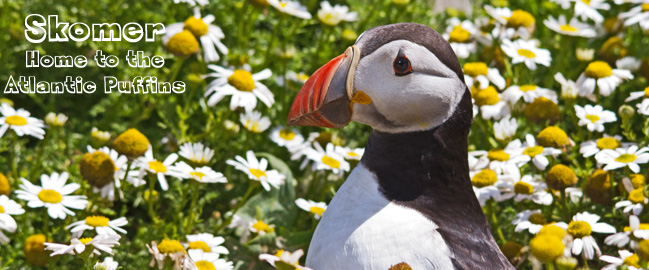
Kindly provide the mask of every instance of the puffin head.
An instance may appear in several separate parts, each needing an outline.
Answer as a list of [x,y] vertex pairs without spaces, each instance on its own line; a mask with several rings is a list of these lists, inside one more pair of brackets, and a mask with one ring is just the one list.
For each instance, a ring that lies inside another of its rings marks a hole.
[[413,23],[400,23],[372,28],[361,35],[355,44],[320,68],[308,79],[295,98],[288,116],[288,125],[315,126],[337,128],[342,128],[352,121],[364,123],[381,132],[396,133],[429,130],[442,124],[452,116],[468,89],[464,83],[462,70],[454,53],[447,41],[434,30],[427,26]]

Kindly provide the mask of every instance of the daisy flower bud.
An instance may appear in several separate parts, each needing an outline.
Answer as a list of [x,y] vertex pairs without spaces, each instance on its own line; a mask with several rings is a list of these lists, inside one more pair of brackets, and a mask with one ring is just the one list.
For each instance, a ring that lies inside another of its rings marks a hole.
[[576,51],[576,56],[578,60],[584,62],[588,62],[592,60],[593,59],[595,50],[594,49],[582,48],[577,48]]
[[342,37],[344,40],[352,42],[356,40],[358,36],[358,34],[354,31],[350,29],[345,29],[342,33]]
[[50,252],[45,250],[46,235],[40,234],[36,234],[28,237],[25,241],[23,249],[24,254],[25,258],[29,264],[36,266],[46,266],[48,262]]
[[530,242],[530,252],[538,259],[546,263],[552,263],[556,259],[562,255],[564,251],[564,245],[560,238],[555,235],[549,234],[539,234],[533,238]]
[[507,259],[511,261],[515,258],[519,256],[523,247],[522,245],[516,242],[512,241],[508,241],[501,246],[500,245],[500,249]]
[[547,175],[546,180],[547,185],[553,189],[558,190],[564,189],[564,188],[573,186],[577,183],[578,179],[575,173],[567,166],[561,164],[557,164],[550,169]]
[[643,240],[639,242],[637,253],[640,258],[644,260],[649,260],[649,240]]
[[412,268],[406,263],[404,262],[402,262],[395,265],[394,265],[387,270],[412,270]]
[[619,107],[618,113],[623,120],[627,120],[631,118],[635,113],[635,109],[632,107],[628,105],[623,105]]
[[98,145],[103,145],[110,140],[110,133],[108,132],[99,130],[95,127],[93,127],[91,131],[91,136],[92,144],[95,145],[100,146]]
[[586,195],[590,198],[592,202],[600,204],[608,204],[610,201],[610,192],[611,182],[609,173],[601,169],[597,169],[590,175],[588,179],[585,187],[585,191]]
[[118,136],[113,143],[113,148],[120,154],[122,154],[132,158],[141,156],[148,150],[150,143],[148,139],[140,132],[136,129],[132,128],[126,131]]
[[45,121],[48,126],[53,127],[60,127],[64,125],[68,119],[65,115],[61,113],[57,114],[51,112],[46,115]]
[[525,111],[525,116],[529,119],[535,121],[555,120],[559,118],[561,112],[559,107],[556,103],[549,99],[542,96],[537,98],[531,103],[526,106]]
[[109,155],[100,151],[96,151],[92,153],[85,153],[80,162],[80,172],[84,179],[93,186],[100,188],[113,181],[114,175],[116,169],[115,165]]
[[8,180],[4,174],[0,173],[0,195],[4,195],[9,196],[10,192],[11,192],[11,188],[10,184]]
[[538,134],[536,139],[538,144],[545,147],[550,147],[559,148],[565,146],[569,144],[569,140],[567,134],[561,128],[553,126],[549,126],[551,127],[547,127]]
[[559,257],[555,262],[557,269],[562,270],[572,270],[576,268],[578,264],[578,260],[576,258],[570,257]]

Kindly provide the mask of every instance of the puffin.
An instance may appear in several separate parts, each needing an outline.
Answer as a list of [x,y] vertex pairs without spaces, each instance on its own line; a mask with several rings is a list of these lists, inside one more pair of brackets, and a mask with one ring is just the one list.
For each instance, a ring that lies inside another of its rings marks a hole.
[[387,270],[404,262],[414,270],[447,269],[514,269],[493,238],[488,222],[474,193],[469,175],[467,139],[473,118],[471,94],[464,81],[463,73],[457,58],[449,44],[441,35],[428,26],[412,23],[399,23],[371,28],[359,36],[355,44],[317,70],[305,83],[297,94],[288,114],[287,124],[291,126],[312,126],[332,128],[342,128],[352,121],[368,125],[372,128],[361,160],[336,193],[316,228],[308,249],[306,266],[316,270],[339,269],[366,269]]

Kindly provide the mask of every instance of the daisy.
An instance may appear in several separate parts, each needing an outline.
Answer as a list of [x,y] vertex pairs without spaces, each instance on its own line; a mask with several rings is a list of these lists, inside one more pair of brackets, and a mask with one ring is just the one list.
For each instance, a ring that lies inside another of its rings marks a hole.
[[502,89],[505,87],[506,83],[505,79],[501,75],[497,68],[490,68],[483,62],[470,62],[463,65],[464,76],[466,84],[471,88],[476,82],[479,83],[480,89],[485,89],[489,86],[489,82],[493,83],[498,89]]
[[45,118],[45,122],[48,126],[53,127],[60,127],[64,125],[67,122],[68,118],[67,116],[61,113],[57,114],[51,112],[47,114]]
[[604,241],[606,245],[616,246],[620,249],[630,243],[630,247],[634,249],[638,249],[638,241],[644,239],[649,239],[649,224],[645,223],[641,223],[638,217],[634,215],[629,215],[629,226],[624,228],[622,232],[619,232],[606,237]]
[[486,120],[490,119],[499,120],[510,115],[511,113],[511,109],[508,105],[507,102],[501,99],[501,96],[493,86],[488,86],[487,88],[475,91],[471,91],[474,92],[472,102],[476,105],[479,110],[474,110],[474,113],[478,112],[482,117],[482,118]]
[[162,39],[166,47],[170,40],[175,36],[184,31],[189,31],[196,39],[200,40],[204,53],[204,61],[208,63],[219,61],[219,56],[217,49],[224,55],[228,55],[228,49],[221,41],[225,36],[221,28],[215,25],[211,24],[215,19],[214,15],[208,15],[202,18],[198,7],[194,7],[194,15],[190,17],[184,22],[174,23],[170,25],[166,26],[166,32]]
[[[293,253],[279,249],[275,254],[260,254],[259,259],[267,262],[276,268],[281,269],[276,265],[279,263],[287,265],[292,267],[298,270],[310,270],[312,269],[299,265],[299,260],[304,254],[302,249],[293,252]],[[283,269],[289,269],[286,267],[282,268]]]
[[536,46],[536,42],[533,40],[525,41],[527,40],[518,39],[513,42],[509,40],[503,40],[501,48],[505,54],[512,58],[512,64],[524,63],[531,70],[536,70],[537,64],[540,64],[546,66],[550,66],[551,58],[549,50],[539,48]]
[[632,56],[626,56],[617,60],[616,59],[615,65],[619,68],[629,70],[633,72],[638,71],[642,65],[642,61]]
[[41,186],[37,186],[25,179],[21,177],[22,183],[20,186],[20,190],[16,191],[17,197],[28,202],[26,205],[32,208],[46,207],[49,216],[55,219],[64,219],[66,215],[75,216],[74,212],[70,211],[68,208],[80,210],[85,208],[88,203],[86,196],[78,195],[69,195],[78,189],[81,185],[74,183],[66,184],[69,175],[66,171],[60,174],[56,172],[49,176],[45,174],[41,175]]
[[275,225],[265,223],[264,221],[260,220],[257,220],[253,221],[248,224],[249,226],[248,228],[251,232],[256,233],[260,235],[265,235],[266,233],[270,233],[275,231]]
[[[12,233],[16,231],[17,225],[15,221],[11,215],[22,215],[25,211],[21,205],[10,199],[4,195],[0,195],[0,229],[7,231]],[[4,244],[9,242],[9,240],[0,230],[0,243]]]
[[115,270],[117,269],[119,265],[118,262],[114,261],[112,257],[106,257],[103,262],[99,262],[98,260],[94,266],[94,270]]
[[594,132],[592,131],[603,132],[604,130],[604,124],[617,121],[616,115],[612,112],[604,109],[599,105],[593,106],[588,104],[583,107],[574,104],[574,108],[577,116],[580,120],[578,123],[579,126],[586,126],[589,131]]
[[[579,93],[579,89],[574,81],[570,80],[568,80],[560,73],[556,73],[554,77],[557,82],[561,85],[561,95],[562,99],[567,100],[573,100],[577,97]],[[595,101],[595,95],[589,95],[591,96],[587,97],[593,101]]]
[[70,254],[80,254],[85,251],[87,246],[91,246],[95,248],[91,251],[97,255],[101,255],[100,251],[107,253],[112,255],[112,249],[115,245],[119,245],[119,241],[117,241],[121,238],[118,234],[112,235],[100,234],[92,238],[80,238],[82,239],[74,238],[71,240],[71,244],[68,245],[64,244],[52,243],[44,242],[45,248],[44,249],[54,251],[49,255],[53,257],[57,255]]
[[564,35],[584,37],[588,38],[592,38],[597,35],[595,29],[591,26],[587,24],[581,22],[575,17],[572,18],[568,24],[564,15],[559,15],[558,20],[551,16],[544,21],[545,26],[552,30],[556,32]]
[[315,220],[319,220],[322,216],[326,210],[327,206],[327,204],[323,202],[317,202],[309,200],[306,200],[302,198],[298,198],[295,202],[298,207],[314,215]]
[[530,155],[523,155],[521,150],[520,152],[521,145],[520,141],[512,141],[506,146],[504,150],[499,149],[495,149],[489,150],[487,156],[490,161],[489,168],[493,170],[499,174],[506,174],[514,176],[515,179],[520,179],[520,174],[518,168],[530,161]]
[[632,213],[634,215],[639,215],[643,211],[644,205],[648,203],[649,199],[646,198],[643,193],[645,188],[641,188],[635,189],[629,192],[628,200],[619,201],[615,205],[615,209],[624,208],[623,211],[626,214]]
[[233,269],[233,262],[224,260],[225,259],[219,259],[219,254],[215,253],[208,252],[198,249],[189,249],[188,253],[190,261],[190,266],[185,269],[198,270],[210,269],[215,270],[229,270]]
[[43,140],[45,132],[43,128],[45,127],[43,121],[33,117],[31,117],[29,112],[23,109],[16,110],[6,103],[2,103],[0,106],[0,114],[3,114],[0,118],[0,138],[4,135],[6,131],[10,128],[19,136],[28,135],[35,137]]
[[612,137],[604,133],[604,137],[596,140],[591,140],[584,142],[580,145],[580,152],[585,158],[588,157],[594,156],[600,152],[605,149],[609,149],[614,150],[621,147],[628,147],[636,144],[631,143],[622,143],[621,141],[622,137],[620,135],[616,135]]
[[213,106],[222,100],[226,96],[231,95],[230,109],[234,110],[238,107],[244,107],[247,112],[250,112],[257,106],[257,98],[269,108],[275,101],[273,95],[267,87],[259,81],[272,77],[272,73],[269,69],[265,69],[260,72],[253,74],[251,72],[241,69],[232,70],[219,66],[211,65],[207,67],[216,72],[206,74],[205,77],[212,77],[217,78],[206,86],[206,90],[205,97],[209,97],[207,104]]
[[115,167],[115,170],[112,182],[106,184],[102,187],[97,187],[93,185],[93,193],[100,193],[100,196],[114,202],[115,196],[115,189],[120,189],[120,181],[125,177],[128,164],[128,158],[125,156],[118,153],[113,149],[106,147],[95,149],[88,145],[87,147],[88,153],[93,153],[97,151],[101,152],[109,156]]
[[595,155],[597,162],[607,165],[603,169],[606,171],[613,170],[627,166],[629,167],[629,169],[635,173],[637,173],[641,170],[638,164],[646,164],[649,160],[649,153],[646,152],[649,151],[649,148],[645,147],[638,149],[638,146],[634,145],[625,148],[618,148],[614,150],[608,149],[604,149],[599,153]]
[[[649,98],[649,86],[643,89],[645,90],[642,91],[638,91],[632,92],[630,93],[628,98],[624,100],[627,102],[641,98],[645,99]],[[643,101],[644,103],[644,100]]]
[[490,169],[483,169],[480,171],[470,171],[470,177],[474,192],[481,206],[485,205],[487,200],[492,199],[496,201],[500,201],[504,200],[501,195],[500,188],[504,181],[509,181],[510,179],[507,175],[499,174]]
[[555,157],[560,154],[561,154],[561,150],[555,148],[549,147],[544,147],[537,144],[535,139],[533,135],[529,134],[525,135],[526,141],[523,145],[518,139],[513,141],[509,144],[505,150],[508,154],[513,155],[521,155],[528,156],[530,161],[531,159],[536,168],[540,170],[544,170],[549,164],[547,157],[549,155]]
[[83,220],[75,222],[67,226],[66,229],[72,228],[71,231],[73,237],[76,238],[80,237],[85,230],[95,230],[99,234],[106,234],[110,235],[119,233],[126,234],[126,230],[122,229],[121,227],[126,225],[129,223],[125,217],[121,217],[117,219],[110,221],[107,217],[96,215],[98,216],[88,216]]
[[540,87],[536,85],[522,85],[520,86],[516,85],[512,85],[506,89],[503,93],[503,98],[513,104],[519,101],[522,97],[524,101],[528,103],[532,103],[536,98],[541,97],[545,97],[551,100],[555,103],[558,103],[557,96],[556,92],[552,90]]
[[562,222],[556,223],[557,226],[567,230],[569,234],[573,236],[574,240],[571,244],[571,250],[574,255],[579,255],[583,253],[583,257],[587,259],[593,259],[594,255],[600,256],[601,252],[595,239],[591,235],[592,232],[601,233],[615,233],[616,229],[612,226],[608,224],[599,222],[600,216],[586,212],[581,213],[577,213],[569,224]]
[[308,11],[306,7],[296,1],[286,0],[267,0],[267,3],[275,8],[282,13],[304,19],[311,19],[312,15]]
[[246,153],[247,160],[239,156],[235,156],[236,161],[231,159],[226,161],[226,163],[247,174],[249,179],[260,182],[262,186],[266,191],[270,190],[271,186],[277,188],[284,183],[285,176],[274,170],[267,170],[268,162],[265,158],[257,159],[253,151],[249,150]]
[[512,182],[505,182],[500,186],[505,190],[500,197],[505,200],[513,197],[516,203],[524,200],[531,200],[535,203],[545,205],[551,205],[553,200],[552,194],[547,192],[548,187],[547,186],[540,176],[524,175],[519,181],[512,184]]
[[352,149],[348,147],[336,146],[335,147],[335,151],[341,155],[344,159],[349,160],[361,160],[362,157],[366,149],[362,148],[356,148]]
[[201,183],[226,183],[227,179],[222,173],[214,171],[211,167],[205,166],[194,168],[184,162],[180,161],[175,164],[171,167],[169,169],[174,172],[175,176],[182,179],[192,179]]
[[565,189],[566,194],[570,199],[573,203],[577,203],[581,201],[583,197],[583,192],[582,188],[576,187],[569,187]]
[[447,24],[448,26],[443,36],[449,43],[454,52],[456,53],[457,57],[463,59],[469,57],[470,54],[476,52],[476,46],[475,37],[478,30],[476,26],[470,20],[460,21],[458,18],[454,17],[449,20]]
[[182,266],[186,259],[187,254],[184,248],[179,241],[175,240],[163,239],[159,245],[156,241],[152,241],[150,245],[146,245],[149,252],[152,256],[149,266],[152,267],[158,265],[159,269],[163,269],[165,266],[165,261],[168,256],[173,263],[174,267],[173,269],[182,269]]
[[177,4],[182,3],[186,3],[190,5],[190,6],[194,6],[197,4],[201,6],[203,6],[209,4],[209,0],[172,0]]
[[518,125],[516,118],[505,117],[499,121],[493,123],[494,136],[497,140],[502,141],[508,140],[513,137],[516,133]]
[[621,257],[616,257],[607,255],[599,256],[599,260],[609,263],[610,264],[605,266],[600,270],[614,270],[618,269],[622,266],[626,266],[625,269],[632,270],[640,270],[642,269],[638,263],[640,260],[637,254],[635,254],[626,250],[619,250],[618,253]]
[[342,5],[336,5],[332,7],[330,3],[326,1],[322,1],[320,4],[321,8],[317,13],[319,20],[323,23],[329,26],[333,26],[337,25],[342,21],[347,21],[349,22],[358,20],[357,12],[349,12],[349,7]]
[[579,96],[585,96],[594,95],[595,87],[598,86],[599,94],[603,96],[609,96],[614,91],[617,86],[621,84],[624,79],[633,79],[634,77],[629,70],[619,69],[612,69],[608,63],[601,61],[594,61],[589,64],[585,70],[579,77],[576,83],[579,89]]
[[605,3],[605,0],[592,0],[588,1],[578,0],[572,0],[575,2],[574,13],[575,16],[579,16],[581,20],[585,20],[589,18],[598,24],[600,24],[604,21],[604,17],[597,11],[598,9],[605,10],[609,10],[610,6],[609,4]]
[[514,38],[518,36],[524,39],[528,39],[535,28],[535,18],[528,12],[520,9],[512,11],[508,7],[496,8],[485,4],[484,8],[486,12],[496,20],[499,24],[493,29],[492,34],[495,37],[505,40]]
[[561,6],[561,8],[565,10],[570,8],[572,0],[551,0],[551,2],[553,2]]
[[299,144],[303,142],[304,138],[296,129],[282,126],[279,126],[272,129],[270,133],[270,139],[278,145],[281,146],[286,146],[294,144]]
[[477,151],[472,151],[468,153],[468,162],[470,171],[479,171],[485,168],[489,165],[489,159],[487,155],[488,153],[487,151],[479,150],[475,150]]
[[170,166],[178,159],[178,155],[174,153],[170,154],[162,163],[153,157],[152,149],[150,146],[144,156],[141,157],[136,160],[139,171],[138,175],[140,179],[144,182],[144,178],[147,174],[146,172],[150,173],[155,174],[162,190],[164,191],[168,190],[168,183],[165,175],[174,176],[173,171],[169,170]]
[[519,232],[527,230],[532,234],[537,234],[547,223],[544,216],[542,214],[541,210],[524,210],[524,211],[517,213],[514,220],[512,221],[512,225],[516,225],[515,232]]
[[207,233],[199,233],[201,234],[190,235],[186,235],[188,243],[183,243],[183,247],[184,246],[190,250],[198,249],[203,251],[218,254],[229,254],[228,249],[221,245],[225,242],[225,238],[217,236],[217,238],[211,234]]
[[214,150],[213,150],[206,146],[201,143],[183,143],[180,147],[179,155],[197,165],[207,165],[210,161],[214,155]]
[[269,118],[256,111],[247,112],[240,114],[240,123],[250,131],[257,133],[260,133],[264,131],[269,127],[271,123]]
[[621,13],[619,16],[620,18],[625,20],[624,25],[629,26],[638,23],[643,30],[649,29],[649,1],[646,0],[637,2],[638,5],[630,9],[629,11]]
[[315,149],[311,149],[307,155],[309,159],[315,162],[314,165],[316,170],[330,170],[336,174],[341,173],[344,171],[349,171],[350,167],[349,163],[338,153],[336,152],[333,144],[329,142],[326,146],[326,149],[322,149],[319,143],[314,143]]
[[635,106],[638,108],[638,113],[644,115],[649,115],[649,99],[645,99],[640,103]]

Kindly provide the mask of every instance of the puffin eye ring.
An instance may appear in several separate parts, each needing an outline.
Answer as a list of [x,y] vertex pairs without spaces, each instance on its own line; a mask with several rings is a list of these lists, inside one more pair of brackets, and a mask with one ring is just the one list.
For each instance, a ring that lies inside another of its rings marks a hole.
[[394,59],[393,64],[393,68],[396,76],[404,76],[410,74],[414,72],[410,61],[405,55],[406,54],[402,51],[404,50],[399,50],[397,57]]

